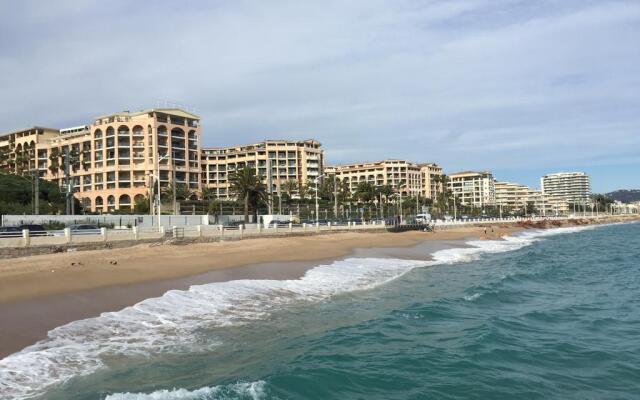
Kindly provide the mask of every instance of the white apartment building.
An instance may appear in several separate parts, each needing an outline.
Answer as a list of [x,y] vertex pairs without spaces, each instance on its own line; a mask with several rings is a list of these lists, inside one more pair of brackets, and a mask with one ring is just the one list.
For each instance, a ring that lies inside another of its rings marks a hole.
[[230,190],[231,185],[229,174],[245,166],[255,169],[265,184],[271,183],[271,193],[277,193],[283,183],[290,181],[294,181],[300,186],[315,180],[322,175],[324,158],[320,142],[311,139],[299,141],[279,140],[267,140],[258,143],[236,146],[206,148],[202,149],[202,178],[203,186],[212,190],[215,197],[229,199],[234,197]]
[[540,215],[549,215],[553,211],[540,190],[533,189],[525,185],[515,183],[495,181],[495,193],[496,205],[507,211],[522,210],[533,205]]
[[452,193],[458,204],[477,207],[496,204],[495,183],[493,176],[490,172],[483,172],[466,171],[455,173],[448,176],[448,188]]
[[560,172],[546,175],[541,178],[541,189],[542,193],[549,203],[562,211],[567,211],[570,203],[579,203],[588,202],[591,194],[589,176],[583,172]]

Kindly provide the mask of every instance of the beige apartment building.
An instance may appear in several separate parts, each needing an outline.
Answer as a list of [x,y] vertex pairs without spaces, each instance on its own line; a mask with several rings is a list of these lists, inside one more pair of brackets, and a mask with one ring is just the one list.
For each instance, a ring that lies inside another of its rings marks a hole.
[[75,197],[91,211],[107,212],[122,209],[131,209],[137,200],[153,195],[153,180],[159,170],[161,186],[166,187],[172,183],[185,185],[195,193],[200,192],[200,125],[198,116],[179,109],[151,109],[135,112],[126,111],[98,117],[89,125],[59,130],[39,127],[13,132],[0,136],[0,152],[5,155],[3,164],[15,173],[22,174],[36,171],[41,178],[55,182],[65,189],[71,186]]
[[406,196],[414,196],[418,195],[432,199],[442,187],[433,179],[435,175],[442,175],[442,169],[434,163],[422,164],[417,164],[401,160],[389,159],[381,161],[325,167],[325,175],[334,175],[341,181],[348,183],[350,190],[354,193],[359,183],[368,182],[375,186],[383,186],[388,185]]
[[496,204],[495,182],[493,176],[490,172],[485,172],[465,171],[463,172],[455,173],[448,176],[448,188],[452,193],[458,204],[477,207],[483,207],[487,205],[491,206]]
[[202,150],[202,182],[204,187],[211,189],[216,197],[224,199],[234,198],[230,190],[231,184],[228,176],[238,169],[246,166],[255,169],[265,184],[271,183],[271,193],[277,193],[286,181],[295,181],[299,186],[318,179],[322,175],[324,159],[323,151],[320,142],[311,139],[299,141],[277,140],[268,140],[248,145],[208,148]]
[[423,182],[423,196],[435,200],[438,193],[441,193],[443,190],[443,183],[437,177],[441,178],[443,174],[443,171],[441,167],[434,163],[424,163],[419,165],[421,170]]
[[10,132],[0,135],[0,164],[3,169],[8,172],[20,175],[33,173],[36,169],[36,152],[38,148],[44,146],[53,138],[59,136],[59,130],[51,128],[33,126],[35,127]]

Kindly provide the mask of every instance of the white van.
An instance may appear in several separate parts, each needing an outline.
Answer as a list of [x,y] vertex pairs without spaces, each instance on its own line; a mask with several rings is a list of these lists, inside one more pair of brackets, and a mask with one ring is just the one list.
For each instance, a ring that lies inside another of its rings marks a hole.
[[431,215],[429,214],[417,214],[416,217],[416,222],[422,224],[428,224],[431,220]]

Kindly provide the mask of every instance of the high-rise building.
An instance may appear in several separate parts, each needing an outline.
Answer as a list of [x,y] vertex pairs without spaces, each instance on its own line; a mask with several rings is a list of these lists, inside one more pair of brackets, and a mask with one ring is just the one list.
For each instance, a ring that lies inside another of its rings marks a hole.
[[271,193],[278,193],[284,183],[288,181],[293,181],[299,186],[315,180],[322,175],[324,158],[323,151],[319,142],[311,139],[299,141],[277,140],[266,140],[262,142],[247,145],[209,148],[203,149],[202,162],[202,180],[204,187],[212,190],[215,197],[226,199],[234,197],[230,190],[231,184],[229,175],[238,169],[246,166],[255,169],[257,173],[267,185],[271,182]]
[[382,161],[334,166],[330,166],[325,169],[325,175],[334,175],[340,180],[347,183],[351,191],[355,192],[359,183],[368,182],[375,186],[383,186],[387,185],[406,196],[414,196],[418,195],[431,199],[442,186],[434,180],[434,175],[442,175],[442,169],[434,163],[417,164],[402,160],[387,159]]
[[152,195],[156,185],[151,185],[153,176],[159,171],[161,187],[166,187],[172,184],[183,185],[196,194],[200,189],[200,130],[199,117],[180,109],[150,109],[136,112],[125,111],[98,117],[89,125],[58,130],[38,127],[8,133],[0,136],[0,151],[3,167],[17,174],[37,173],[41,178],[56,182],[65,190],[71,189],[74,196],[89,210],[102,212],[132,208],[136,201]]
[[452,193],[458,204],[477,207],[483,207],[487,205],[496,205],[495,190],[495,185],[493,175],[489,172],[483,172],[465,171],[463,172],[455,173],[448,176],[448,188]]
[[546,175],[541,178],[541,190],[548,202],[561,211],[568,211],[569,204],[584,203],[589,202],[590,192],[590,183],[589,176],[583,172],[561,172]]

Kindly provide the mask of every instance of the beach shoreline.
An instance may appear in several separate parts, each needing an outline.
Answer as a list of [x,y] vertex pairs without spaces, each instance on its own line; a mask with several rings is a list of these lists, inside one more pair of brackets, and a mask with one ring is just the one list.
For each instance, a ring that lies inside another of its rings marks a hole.
[[[525,224],[511,224],[489,227],[477,226],[463,226],[436,232],[372,233],[354,232],[298,237],[281,237],[228,242],[156,246],[142,245],[131,248],[65,253],[0,260],[0,359],[44,338],[49,330],[72,321],[96,316],[103,312],[116,311],[151,297],[157,297],[169,290],[185,290],[192,285],[246,279],[296,279],[315,266],[350,257],[367,257],[429,259],[429,254],[445,248],[464,247],[466,241],[477,239],[497,239],[532,227]],[[607,219],[606,223],[619,222]]]
[[[467,227],[435,233],[416,232],[394,233],[341,233],[330,235],[260,239],[242,242],[212,243],[182,246],[164,246],[155,258],[150,258],[143,249],[124,255],[126,249],[108,250],[55,254],[56,265],[70,264],[68,268],[50,274],[57,278],[61,276],[65,280],[41,289],[49,275],[38,263],[41,256],[25,257],[24,262],[36,259],[22,276],[9,271],[6,276],[13,278],[14,285],[19,285],[30,293],[29,297],[10,297],[9,292],[3,289],[9,284],[0,271],[0,292],[3,300],[0,304],[0,359],[44,338],[50,330],[73,321],[97,316],[104,312],[117,311],[149,298],[162,296],[168,290],[185,290],[193,285],[247,279],[266,279],[283,280],[300,278],[311,268],[338,260],[353,257],[400,258],[429,260],[432,253],[442,249],[465,246],[466,241],[483,237],[483,227]],[[112,269],[116,284],[96,285],[94,274],[82,268],[88,264],[97,266],[96,274],[103,275],[104,253],[119,261]],[[164,266],[176,262],[177,255],[166,254],[176,247],[179,251],[189,247],[196,254],[183,261],[179,273],[168,273]],[[516,228],[495,228],[493,234],[488,231],[487,239],[515,233]],[[206,267],[201,264],[202,259],[225,250],[227,257],[223,260],[209,260]],[[85,264],[79,267],[70,266],[71,262]],[[259,255],[246,248],[263,251]],[[148,274],[141,274],[140,269],[146,269]]]

